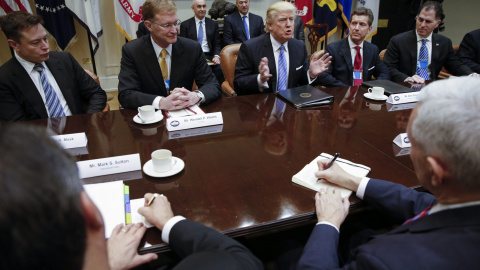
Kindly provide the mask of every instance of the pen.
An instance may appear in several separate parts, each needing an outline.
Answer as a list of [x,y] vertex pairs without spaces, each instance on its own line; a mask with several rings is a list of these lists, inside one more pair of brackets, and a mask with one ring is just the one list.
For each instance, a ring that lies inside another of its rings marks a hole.
[[186,109],[191,112],[195,114],[196,114],[198,113],[188,107]]
[[154,194],[153,195],[148,202],[147,206],[150,206],[153,202],[155,199],[159,194],[156,193]]
[[[326,170],[330,168],[336,160],[339,157],[340,153],[336,153],[330,162],[324,170]],[[319,179],[318,177],[317,182],[322,179],[320,177]]]

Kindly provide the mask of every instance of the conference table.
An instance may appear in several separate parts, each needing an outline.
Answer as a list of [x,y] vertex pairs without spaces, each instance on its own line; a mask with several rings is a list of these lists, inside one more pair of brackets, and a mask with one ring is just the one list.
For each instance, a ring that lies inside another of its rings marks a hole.
[[[222,98],[202,107],[206,113],[221,112],[223,117],[223,125],[172,132],[167,131],[164,119],[158,123],[147,125],[137,124],[132,120],[138,111],[127,109],[64,117],[62,127],[56,131],[61,134],[85,132],[89,141],[86,149],[71,152],[78,161],[139,153],[142,165],[149,161],[154,150],[167,149],[185,162],[185,168],[178,174],[164,178],[155,178],[138,171],[85,179],[84,183],[96,183],[123,179],[130,188],[130,199],[142,198],[146,192],[163,194],[168,197],[174,213],[206,225],[232,237],[267,234],[272,231],[295,227],[315,221],[314,191],[292,183],[292,177],[322,152],[332,154],[339,152],[342,158],[371,167],[370,177],[388,180],[421,190],[408,155],[399,155],[398,148],[392,142],[397,135],[405,132],[411,110],[389,110],[387,103],[368,100],[363,95],[367,89],[363,87],[338,87],[321,89],[334,96],[334,104],[304,109],[297,109],[288,103],[278,114],[277,97],[273,94],[264,94]],[[168,246],[161,239],[161,232],[155,228],[149,228],[141,244],[140,253],[169,251]],[[353,194],[350,198],[352,211],[366,206]],[[48,118],[29,122],[43,127],[51,124]]]

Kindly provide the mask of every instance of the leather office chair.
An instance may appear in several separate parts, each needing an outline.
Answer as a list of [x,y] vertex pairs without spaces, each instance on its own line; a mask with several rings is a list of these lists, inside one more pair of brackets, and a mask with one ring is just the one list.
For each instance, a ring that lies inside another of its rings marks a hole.
[[[442,79],[449,78],[451,76],[452,76],[443,66],[442,69],[439,74],[438,77],[438,79]],[[459,49],[459,45],[454,45],[456,46],[453,46],[454,51],[457,53]]]
[[[97,75],[91,71],[87,69],[84,69],[87,74],[98,84],[100,84],[99,79]],[[103,112],[110,111],[110,107],[107,101],[105,108],[101,111]]]
[[[313,54],[312,52],[316,52],[318,49],[319,42],[321,44],[320,49],[325,49],[328,43],[328,36],[329,28],[328,24],[305,24],[305,26],[308,30],[307,39],[310,45],[310,53]],[[325,35],[321,36],[319,35],[318,30],[323,29],[321,28],[325,28]],[[323,41],[323,45],[322,47],[322,43]]]
[[386,52],[387,49],[382,50],[379,54],[379,57],[382,62],[383,62],[384,56]]
[[225,79],[221,86],[223,93],[227,96],[237,96],[237,95],[233,88],[233,84],[235,73],[235,66],[238,54],[241,44],[234,44],[226,46],[221,50],[220,57],[221,66]]
[[313,58],[319,56],[317,57],[321,57],[325,54],[325,50],[321,49],[323,50],[319,50],[315,52],[315,53],[310,56],[310,60],[311,62]]

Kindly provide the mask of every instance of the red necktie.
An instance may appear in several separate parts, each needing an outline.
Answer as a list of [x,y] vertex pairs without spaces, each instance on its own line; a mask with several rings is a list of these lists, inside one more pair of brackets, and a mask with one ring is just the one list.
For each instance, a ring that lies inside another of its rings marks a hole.
[[430,207],[425,208],[422,212],[410,219],[409,219],[402,224],[406,224],[408,223],[416,220],[425,216],[429,214],[430,210],[433,206],[428,206]]
[[[362,75],[361,77],[362,71],[362,57],[360,51],[360,46],[356,46],[355,48],[357,51],[356,56],[354,62],[354,86],[361,85],[363,81]],[[355,76],[355,72],[359,72],[359,74],[356,74],[361,76]]]

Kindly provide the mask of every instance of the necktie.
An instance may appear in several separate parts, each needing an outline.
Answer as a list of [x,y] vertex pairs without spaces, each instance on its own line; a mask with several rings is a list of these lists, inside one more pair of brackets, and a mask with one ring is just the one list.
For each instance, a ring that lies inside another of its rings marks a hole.
[[281,100],[277,98],[276,101],[275,109],[275,113],[277,118],[280,119],[283,113],[283,111],[285,107],[285,103]]
[[284,48],[282,44],[279,49],[280,50],[279,54],[278,67],[278,91],[285,90],[287,87],[287,65],[285,57]]
[[202,21],[200,21],[199,24],[198,35],[197,40],[200,44],[201,46],[202,44],[204,34],[202,25]]
[[[363,83],[362,72],[362,57],[360,51],[361,47],[360,46],[356,46],[355,48],[357,52],[354,61],[354,82],[354,86],[361,85],[362,81]],[[357,72],[359,73],[355,74]]]
[[403,224],[406,224],[416,220],[425,216],[429,214],[430,211],[433,206],[430,206],[424,209],[424,210],[414,217],[404,222]]
[[417,64],[417,68],[416,72],[418,75],[426,80],[429,80],[428,69],[428,50],[426,45],[427,39],[423,39],[422,42],[422,46],[421,46],[418,60]]
[[160,60],[159,62],[161,70],[163,77],[164,80],[168,80],[168,69],[165,57],[166,57],[167,53],[167,50],[163,49],[162,50],[160,54]]
[[34,69],[38,72],[40,73],[40,77],[42,85],[45,95],[46,103],[49,113],[50,117],[58,117],[65,116],[62,106],[58,97],[56,93],[51,85],[48,81],[45,74],[44,67],[40,64],[35,64]]
[[250,38],[249,30],[248,27],[247,22],[246,20],[248,19],[246,15],[244,16],[243,17],[243,22],[247,38],[248,41]]

